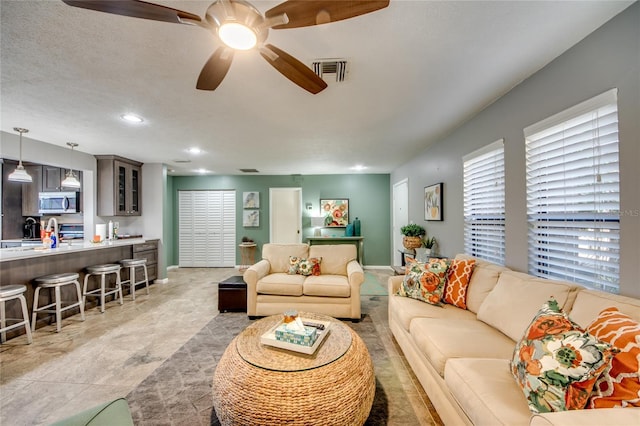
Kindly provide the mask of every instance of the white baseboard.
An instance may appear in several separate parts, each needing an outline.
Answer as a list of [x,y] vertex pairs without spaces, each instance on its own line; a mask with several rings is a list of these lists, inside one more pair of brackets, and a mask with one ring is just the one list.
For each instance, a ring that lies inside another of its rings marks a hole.
[[367,265],[362,268],[365,269],[386,270],[393,271],[393,267],[392,269],[391,266],[385,265]]
[[171,265],[167,267],[167,271],[177,269],[179,269],[179,266],[177,265]]
[[155,283],[165,284],[169,282],[169,279],[168,278],[164,278],[162,279],[158,279],[154,280],[154,284]]

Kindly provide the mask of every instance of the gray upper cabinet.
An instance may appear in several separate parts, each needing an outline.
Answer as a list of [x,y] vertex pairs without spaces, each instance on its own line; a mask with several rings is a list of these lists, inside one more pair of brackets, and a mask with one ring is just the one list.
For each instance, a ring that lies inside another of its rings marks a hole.
[[[42,192],[50,192],[67,191],[71,190],[78,191],[78,189],[72,189],[63,187],[61,182],[65,179],[69,169],[52,166],[43,165],[41,173],[42,178]],[[82,181],[82,172],[74,170],[73,172],[78,180]]]
[[137,216],[141,215],[141,202],[142,198],[141,191],[141,168],[143,163],[113,155],[100,156],[96,156],[98,165],[98,192],[97,196],[98,212],[98,216]]

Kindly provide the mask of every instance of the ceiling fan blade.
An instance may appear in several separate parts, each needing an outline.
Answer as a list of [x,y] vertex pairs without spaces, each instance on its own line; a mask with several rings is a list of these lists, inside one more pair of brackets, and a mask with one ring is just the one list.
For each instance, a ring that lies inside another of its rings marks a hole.
[[186,23],[181,20],[184,19],[200,22],[201,18],[197,15],[187,12],[144,1],[130,0],[120,0],[116,1],[110,0],[88,0],[84,1],[66,0],[62,0],[66,5],[87,9],[125,16],[174,23]]
[[260,54],[277,70],[287,78],[294,83],[313,94],[316,94],[325,89],[328,85],[309,68],[301,62],[285,52],[268,43],[260,48]]
[[389,5],[389,0],[288,0],[276,6],[265,13],[265,18],[270,18],[284,14],[290,19],[288,23],[271,27],[275,29],[296,28],[317,25],[346,19],[358,16],[385,8]]
[[200,90],[207,90],[212,91],[216,89],[225,77],[231,65],[234,53],[233,50],[225,47],[219,47],[212,55],[205,64],[198,78],[196,88]]

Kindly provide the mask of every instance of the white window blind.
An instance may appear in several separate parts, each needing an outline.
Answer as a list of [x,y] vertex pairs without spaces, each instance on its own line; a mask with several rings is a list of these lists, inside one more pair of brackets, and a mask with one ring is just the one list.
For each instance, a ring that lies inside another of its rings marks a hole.
[[532,126],[525,128],[527,176],[527,208],[529,227],[529,272],[534,275],[547,278],[567,280],[589,287],[617,293],[619,284],[619,171],[617,101],[617,90],[613,89]]
[[504,264],[505,250],[505,196],[504,145],[503,140],[499,140],[479,150],[467,155],[463,158],[464,180],[464,244],[466,253],[498,264]]

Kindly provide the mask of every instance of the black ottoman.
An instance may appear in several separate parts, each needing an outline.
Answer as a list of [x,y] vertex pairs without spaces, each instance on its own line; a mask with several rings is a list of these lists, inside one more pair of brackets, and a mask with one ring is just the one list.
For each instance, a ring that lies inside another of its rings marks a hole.
[[220,282],[218,286],[218,310],[221,312],[227,312],[231,311],[238,312],[246,312],[247,294],[247,285],[242,276],[233,276]]

